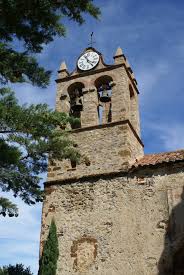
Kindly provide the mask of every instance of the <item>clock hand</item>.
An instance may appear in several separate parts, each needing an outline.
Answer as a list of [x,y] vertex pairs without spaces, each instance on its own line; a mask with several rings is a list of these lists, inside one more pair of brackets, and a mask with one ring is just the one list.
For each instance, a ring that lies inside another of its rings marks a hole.
[[89,64],[93,65],[93,62],[91,61],[86,57],[86,59]]
[[84,55],[85,58],[90,65],[93,65],[93,62],[92,62],[88,59],[89,58]]
[[89,58],[88,60],[87,56],[84,55],[84,56],[88,63]]
[[93,61],[92,63],[88,58],[87,62],[92,65],[93,65]]
[[88,63],[92,65],[88,58],[86,58],[88,57],[84,55],[85,58]]

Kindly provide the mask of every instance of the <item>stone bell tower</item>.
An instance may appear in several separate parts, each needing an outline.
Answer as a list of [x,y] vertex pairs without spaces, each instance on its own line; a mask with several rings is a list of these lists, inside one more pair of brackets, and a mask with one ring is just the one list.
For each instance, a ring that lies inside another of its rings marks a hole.
[[58,111],[65,112],[80,119],[80,123],[74,127],[71,132],[71,137],[75,142],[82,156],[80,165],[71,164],[68,160],[56,164],[56,167],[51,167],[48,176],[49,181],[53,179],[62,179],[103,173],[118,170],[133,163],[143,155],[143,146],[140,135],[139,109],[138,102],[138,93],[137,83],[131,68],[126,58],[123,54],[121,48],[118,48],[114,57],[114,64],[110,65],[105,64],[101,53],[90,47],[82,53],[77,62],[76,68],[70,75],[67,70],[66,63],[62,63],[58,73],[57,86],[56,109]]
[[[143,156],[143,144],[141,140],[140,131],[138,96],[139,93],[136,80],[127,59],[119,47],[116,52],[114,58],[114,64],[105,64],[102,54],[90,46],[79,57],[74,71],[69,73],[65,63],[63,62],[58,72],[56,104],[56,111],[65,112],[72,116],[79,118],[79,123],[71,128],[70,137],[75,143],[77,148],[81,154],[80,164],[72,163],[68,160],[58,161],[53,160],[48,169],[48,177],[45,187],[46,198],[43,207],[41,241],[41,247],[47,235],[50,222],[54,215],[58,231],[60,256],[58,262],[58,274],[109,274],[121,274],[121,266],[116,273],[113,269],[107,270],[104,264],[109,253],[115,253],[117,244],[113,239],[108,237],[112,224],[116,224],[116,236],[121,235],[121,218],[115,215],[113,191],[117,173],[126,170]],[[110,175],[115,177],[112,184],[107,180]],[[112,221],[114,216],[117,221]],[[103,184],[99,181],[103,179]]]

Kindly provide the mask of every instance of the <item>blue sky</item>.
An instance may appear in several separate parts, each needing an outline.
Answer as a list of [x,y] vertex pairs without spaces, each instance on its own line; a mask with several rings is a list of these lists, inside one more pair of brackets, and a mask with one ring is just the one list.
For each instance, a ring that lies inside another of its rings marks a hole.
[[[57,76],[57,70],[64,59],[70,72],[74,69],[77,58],[83,50],[88,46],[90,34],[93,30],[96,43],[95,47],[103,54],[105,62],[109,64],[113,62],[113,56],[118,46],[121,46],[132,67],[139,85],[140,95],[140,105],[142,136],[143,141],[145,145],[145,153],[168,151],[184,148],[184,126],[183,122],[184,114],[184,89],[183,85],[184,71],[184,2],[180,0],[171,1],[167,0],[157,0],[153,1],[139,0],[103,0],[94,2],[101,7],[102,15],[100,22],[86,16],[86,24],[81,27],[70,21],[65,20],[67,27],[67,34],[66,38],[56,38],[54,42],[44,47],[44,51],[37,56],[41,64],[53,71],[50,87],[43,90],[26,84],[16,85],[15,90],[20,102],[37,103],[47,103],[54,108],[56,87],[54,80]],[[0,265],[4,264],[20,262],[31,266],[32,271],[36,274],[38,261],[39,240],[41,213],[41,204],[34,207],[27,206],[19,200],[15,200],[19,205],[21,215],[17,218],[1,218],[0,223],[0,244],[1,252]]]

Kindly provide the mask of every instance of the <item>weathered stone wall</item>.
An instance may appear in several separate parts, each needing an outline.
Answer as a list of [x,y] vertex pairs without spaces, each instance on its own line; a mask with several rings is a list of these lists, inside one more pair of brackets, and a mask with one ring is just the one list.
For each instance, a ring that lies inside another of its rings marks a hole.
[[[168,232],[168,223],[171,231],[171,224],[176,225],[175,216],[177,219],[177,225],[173,230],[175,239],[178,234],[184,233],[184,220],[180,205],[184,182],[184,168],[183,163],[174,163],[171,164],[142,168],[132,172],[106,176],[96,177],[86,180],[80,180],[74,183],[69,183],[65,182],[46,186],[46,197],[43,208],[42,225],[41,244],[45,240],[52,217],[54,217],[56,222],[58,232],[60,256],[59,254],[57,275],[81,274],[96,275],[150,275],[163,274],[161,271],[165,261],[169,267],[170,261],[168,254],[168,235],[173,235]],[[178,208],[180,212],[176,213]],[[158,265],[160,271],[158,274]]]
[[143,157],[143,147],[138,138],[130,127],[129,122],[121,122],[95,128],[86,129],[75,131],[71,133],[71,139],[75,141],[78,150],[81,154],[81,163],[76,166],[73,170],[71,164],[69,160],[59,161],[54,161],[54,165],[49,165],[48,180],[63,179],[74,177],[78,177],[103,173],[107,172],[120,171],[123,167],[135,162],[137,158]]

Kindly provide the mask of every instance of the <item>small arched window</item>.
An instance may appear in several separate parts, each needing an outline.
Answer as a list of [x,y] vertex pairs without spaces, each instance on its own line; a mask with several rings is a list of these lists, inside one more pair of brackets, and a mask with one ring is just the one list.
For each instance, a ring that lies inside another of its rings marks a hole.
[[83,109],[83,94],[82,89],[84,88],[84,84],[80,82],[76,82],[72,84],[68,87],[68,92],[70,99],[70,116],[80,119],[79,120],[78,122],[71,125],[73,129],[76,128],[80,128],[81,126],[80,117],[81,119],[81,112]]
[[98,97],[99,105],[98,103],[98,108],[99,124],[111,122],[112,118],[111,105],[112,87],[113,80],[111,76],[105,75],[104,75],[95,80],[95,85],[97,89]]

